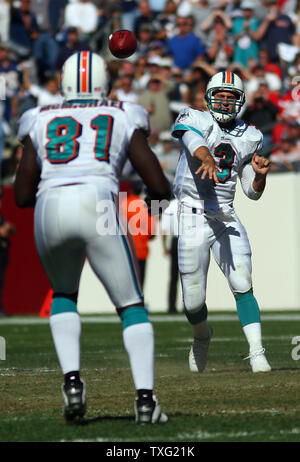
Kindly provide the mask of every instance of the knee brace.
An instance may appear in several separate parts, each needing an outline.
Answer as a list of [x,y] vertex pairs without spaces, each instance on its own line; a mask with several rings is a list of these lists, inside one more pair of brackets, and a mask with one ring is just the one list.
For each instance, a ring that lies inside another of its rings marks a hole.
[[187,318],[189,322],[193,325],[197,324],[206,320],[207,318],[207,307],[205,303],[198,311],[189,312],[184,306],[184,311]]
[[77,303],[78,291],[74,294],[54,293],[53,298],[51,305],[51,316],[57,314],[59,314],[65,312],[77,312]]
[[148,315],[147,311],[144,306],[142,306],[136,305],[138,306],[133,306],[125,309],[121,311],[120,316],[123,330],[128,327],[135,324],[144,323],[149,323]]

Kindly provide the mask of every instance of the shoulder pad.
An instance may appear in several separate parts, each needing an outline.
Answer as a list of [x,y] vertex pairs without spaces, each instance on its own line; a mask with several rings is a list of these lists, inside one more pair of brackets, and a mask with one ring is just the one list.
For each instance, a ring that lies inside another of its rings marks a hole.
[[37,116],[40,110],[40,107],[37,107],[29,109],[23,113],[19,120],[18,125],[18,135],[17,133],[18,140],[22,141],[29,133],[32,128],[37,120]]
[[185,131],[191,130],[203,136],[203,133],[209,131],[213,123],[213,119],[209,112],[196,110],[189,107],[187,107],[181,110],[173,126],[172,132],[172,136],[176,138],[181,138]]
[[125,102],[123,104],[123,108],[127,116],[132,124],[135,125],[136,129],[142,129],[146,131],[147,135],[150,133],[150,130],[149,115],[146,109],[140,105],[135,103]]

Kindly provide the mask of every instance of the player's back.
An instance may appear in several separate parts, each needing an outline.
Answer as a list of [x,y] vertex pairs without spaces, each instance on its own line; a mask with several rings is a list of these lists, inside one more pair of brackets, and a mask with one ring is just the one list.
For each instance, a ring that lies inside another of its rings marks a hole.
[[50,187],[74,183],[85,183],[96,182],[116,193],[118,192],[119,177],[126,159],[128,147],[133,133],[136,128],[142,128],[148,131],[148,119],[146,111],[140,106],[128,103],[124,103],[108,100],[96,101],[69,101],[60,105],[37,108],[24,114],[20,122],[19,137],[29,134],[36,150],[41,167],[41,178],[38,195]]

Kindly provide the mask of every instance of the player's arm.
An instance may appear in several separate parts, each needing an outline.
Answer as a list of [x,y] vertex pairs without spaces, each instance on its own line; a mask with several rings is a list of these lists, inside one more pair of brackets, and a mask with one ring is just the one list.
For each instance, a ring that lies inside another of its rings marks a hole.
[[28,207],[34,207],[35,203],[35,199],[41,171],[37,161],[37,155],[31,139],[29,135],[27,135],[24,140],[22,157],[18,168],[14,185],[14,192],[16,205],[21,208]]
[[266,182],[266,177],[268,172],[270,168],[270,161],[264,157],[254,154],[250,163],[245,164],[240,170],[239,175],[243,191],[247,196],[249,198],[253,200],[258,200],[261,196],[265,188]]
[[201,179],[205,179],[208,174],[209,179],[213,180],[217,184],[219,181],[217,177],[216,167],[214,159],[210,153],[210,152],[203,137],[191,130],[189,130],[183,133],[182,140],[185,146],[193,156],[195,158],[201,161],[201,166],[196,170],[195,174],[201,174]]
[[255,176],[253,182],[253,189],[257,192],[259,193],[264,191],[266,183],[266,177],[269,171],[270,167],[270,160],[262,156],[257,155],[259,154],[255,154],[252,158],[251,164],[253,169],[255,173]]
[[148,189],[149,196],[154,200],[170,199],[171,195],[171,190],[169,182],[165,176],[158,160],[148,143],[146,133],[143,129],[136,129],[132,135],[129,147],[128,156],[134,168],[141,177]]

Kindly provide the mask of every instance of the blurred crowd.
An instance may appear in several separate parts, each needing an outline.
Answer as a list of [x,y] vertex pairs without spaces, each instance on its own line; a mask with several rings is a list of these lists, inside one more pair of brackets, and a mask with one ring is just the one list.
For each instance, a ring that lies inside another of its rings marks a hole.
[[[110,97],[122,101],[138,102],[149,111],[151,130],[150,142],[170,180],[174,177],[178,156],[178,147],[170,132],[171,126],[182,107],[187,105],[206,111],[204,96],[206,84],[214,73],[226,69],[236,72],[244,81],[247,101],[239,116],[247,122],[256,125],[264,134],[264,155],[272,158],[272,171],[300,170],[300,0],[69,0],[0,0],[0,154],[2,185],[11,184],[22,152],[16,136],[18,119],[24,111],[37,105],[61,103],[59,72],[65,60],[74,52],[85,49],[97,52],[107,60],[111,77]],[[108,37],[114,31],[122,28],[132,30],[138,38],[138,47],[134,55],[124,61],[114,58],[108,48]],[[132,174],[129,166],[123,176]]]

